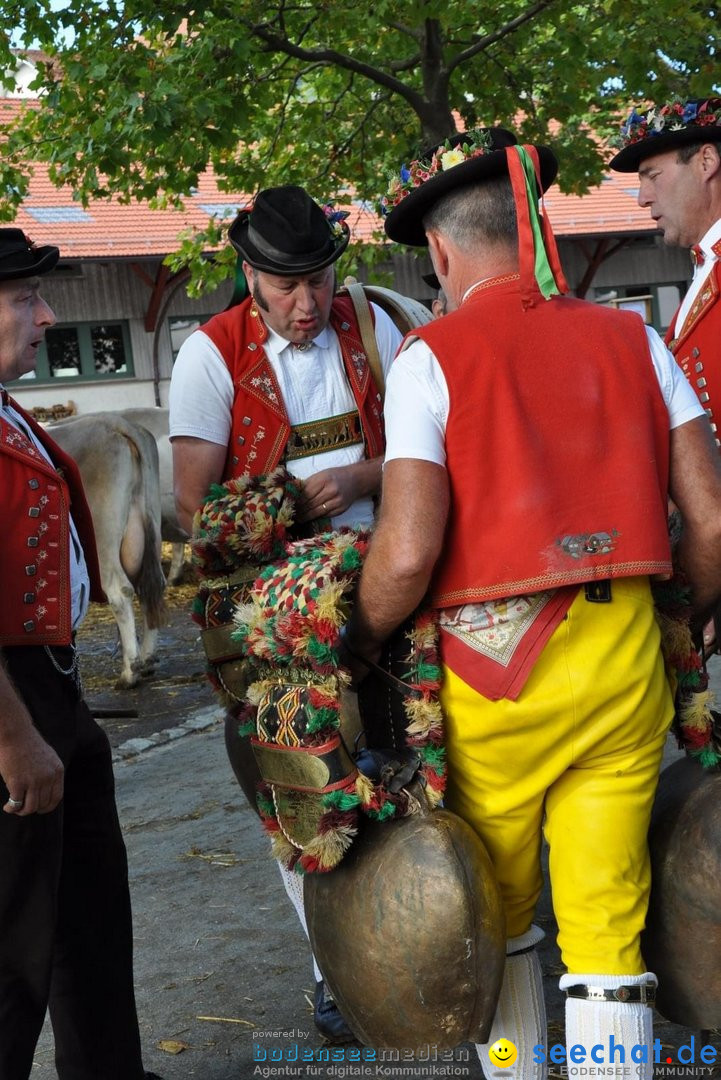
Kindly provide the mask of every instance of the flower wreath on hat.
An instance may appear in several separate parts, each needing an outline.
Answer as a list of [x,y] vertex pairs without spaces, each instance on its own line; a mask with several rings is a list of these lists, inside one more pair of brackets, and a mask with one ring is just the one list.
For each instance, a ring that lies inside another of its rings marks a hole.
[[411,162],[409,166],[402,165],[399,176],[392,178],[387,193],[380,200],[381,215],[387,216],[394,206],[398,205],[410,192],[439,172],[446,171],[463,162],[485,154],[494,149],[489,134],[484,131],[477,131],[469,134],[468,140],[456,146],[452,146],[449,139],[439,146],[429,159],[418,159]]
[[699,139],[703,138],[705,127],[721,125],[721,98],[710,98],[701,102],[695,101],[684,102],[676,101],[659,106],[654,106],[641,113],[635,107],[622,127],[618,147],[624,148],[647,138],[698,128]]

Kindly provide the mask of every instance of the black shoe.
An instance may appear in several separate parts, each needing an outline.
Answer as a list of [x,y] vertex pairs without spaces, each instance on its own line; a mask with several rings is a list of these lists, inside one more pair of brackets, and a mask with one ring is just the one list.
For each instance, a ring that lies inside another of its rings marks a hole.
[[151,1072],[145,1072],[145,1080],[163,1080],[158,1074]]
[[325,986],[324,982],[320,980],[316,984],[314,1004],[314,1021],[318,1030],[330,1044],[340,1044],[355,1041],[355,1036],[348,1026],[338,1007]]

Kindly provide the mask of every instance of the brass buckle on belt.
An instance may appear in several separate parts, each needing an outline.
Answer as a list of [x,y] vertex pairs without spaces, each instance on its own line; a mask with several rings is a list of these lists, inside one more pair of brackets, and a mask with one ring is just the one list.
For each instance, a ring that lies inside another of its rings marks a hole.
[[586,582],[584,586],[585,598],[587,602],[596,603],[608,603],[612,600],[610,579],[603,579]]

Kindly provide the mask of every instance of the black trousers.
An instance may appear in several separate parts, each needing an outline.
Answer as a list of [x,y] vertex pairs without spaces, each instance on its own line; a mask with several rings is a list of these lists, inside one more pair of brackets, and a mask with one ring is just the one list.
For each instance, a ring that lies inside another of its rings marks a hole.
[[[0,812],[0,1080],[28,1080],[35,1048],[48,1006],[54,1033],[57,1071],[60,1080],[144,1080],[132,975],[132,930],[126,854],[116,811],[110,745],[68,676],[59,673],[42,647],[3,649],[8,671],[43,737],[56,750],[65,767],[64,799],[53,813],[20,817]],[[69,667],[70,650],[54,651],[63,667]],[[8,791],[0,779],[0,800],[5,803]]]

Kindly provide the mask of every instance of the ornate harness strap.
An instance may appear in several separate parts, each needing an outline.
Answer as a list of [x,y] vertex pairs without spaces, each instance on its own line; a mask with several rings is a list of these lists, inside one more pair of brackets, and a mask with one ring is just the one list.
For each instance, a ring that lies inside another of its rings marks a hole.
[[284,457],[288,461],[315,455],[349,446],[363,444],[363,436],[359,414],[356,409],[346,413],[323,419],[292,426]]

